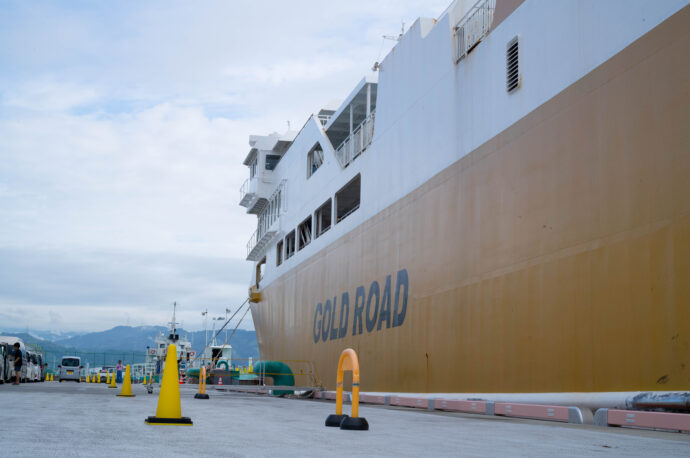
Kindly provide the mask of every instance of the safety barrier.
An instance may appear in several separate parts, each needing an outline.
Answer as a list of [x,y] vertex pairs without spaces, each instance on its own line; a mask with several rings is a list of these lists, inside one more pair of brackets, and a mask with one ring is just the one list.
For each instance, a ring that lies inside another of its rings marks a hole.
[[595,414],[594,421],[597,426],[612,426],[668,430],[690,432],[690,414],[678,413],[656,412],[621,410],[601,408],[597,410]]
[[487,414],[487,402],[485,401],[455,400],[447,399],[434,399],[434,410],[440,410],[457,411],[469,413],[476,413]]
[[526,418],[582,424],[583,420],[580,410],[576,407],[546,405],[524,404],[514,403],[496,402],[494,405],[494,414],[504,416]]
[[[353,349],[347,348],[341,354],[337,368],[336,407],[336,413],[328,416],[325,423],[326,427],[333,427],[338,426],[342,429],[347,430],[369,430],[367,419],[358,416],[359,396],[359,386],[360,376],[358,358],[356,353]],[[342,415],[343,393],[343,385],[344,371],[352,371],[352,405],[351,416]]]
[[205,367],[201,366],[200,370],[199,385],[199,389],[198,393],[193,397],[196,399],[209,399],[209,395],[206,392],[206,372]]
[[[415,397],[391,395],[360,394],[358,402],[390,406],[395,406],[431,410],[441,410],[445,411],[483,414],[563,422],[574,424],[583,424],[584,420],[579,407],[498,402],[475,400],[445,399],[428,397]],[[319,392],[315,397],[319,399],[332,400],[336,399],[336,392],[330,391]],[[346,392],[343,397],[348,397]]]

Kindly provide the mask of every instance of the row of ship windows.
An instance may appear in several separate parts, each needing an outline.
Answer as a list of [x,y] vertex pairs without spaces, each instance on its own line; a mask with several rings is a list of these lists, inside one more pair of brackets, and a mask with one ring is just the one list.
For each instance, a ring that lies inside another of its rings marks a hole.
[[[288,259],[311,242],[312,238],[318,238],[331,228],[334,218],[336,225],[359,208],[361,192],[361,177],[359,173],[335,194],[334,199],[330,198],[317,209],[314,214],[309,216],[293,230],[288,233],[285,238],[277,243],[276,252],[276,266],[281,265],[284,259]],[[335,203],[335,216],[333,212],[333,199]]]

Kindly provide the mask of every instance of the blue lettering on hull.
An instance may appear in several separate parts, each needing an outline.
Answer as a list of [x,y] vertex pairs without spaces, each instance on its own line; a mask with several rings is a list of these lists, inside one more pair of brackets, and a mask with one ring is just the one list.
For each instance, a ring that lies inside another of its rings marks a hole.
[[[406,268],[396,272],[395,297],[392,310],[391,311],[392,293],[392,275],[387,275],[382,291],[378,281],[373,281],[367,292],[364,286],[357,287],[355,293],[354,307],[352,315],[352,336],[362,334],[364,329],[369,333],[381,330],[384,323],[386,328],[402,326],[406,316],[409,286],[409,280]],[[314,342],[342,339],[347,335],[350,321],[350,297],[348,291],[341,294],[339,308],[337,296],[318,303],[315,309],[313,327]],[[339,317],[336,322],[336,313]]]

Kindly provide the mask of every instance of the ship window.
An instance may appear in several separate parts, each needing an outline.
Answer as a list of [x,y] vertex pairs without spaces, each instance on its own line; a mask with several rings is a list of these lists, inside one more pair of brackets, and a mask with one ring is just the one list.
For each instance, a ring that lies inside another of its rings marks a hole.
[[284,244],[282,240],[281,240],[277,242],[276,257],[276,265],[278,266],[282,264],[283,256],[283,248]]
[[359,174],[336,193],[335,197],[336,205],[336,223],[338,223],[355,211],[359,208],[360,202],[361,177]]
[[517,35],[508,43],[506,52],[507,78],[507,92],[509,93],[513,92],[519,88],[521,83],[519,69],[519,41]]
[[315,238],[318,237],[330,229],[331,225],[332,203],[332,199],[327,199],[329,200],[316,210],[315,215]]
[[257,169],[257,160],[256,155],[249,166],[250,170],[250,178],[252,178],[256,175]]
[[306,246],[311,242],[312,234],[312,217],[310,216],[302,222],[298,227],[299,239],[299,243],[298,250],[300,250]]
[[307,155],[307,178],[311,177],[312,174],[316,172],[323,163],[323,150],[320,144],[316,142],[316,144]]
[[285,238],[285,242],[286,250],[285,259],[289,258],[294,254],[295,250],[295,232],[294,230],[287,234]]
[[268,170],[274,170],[281,158],[281,155],[267,154],[265,158],[265,169]]

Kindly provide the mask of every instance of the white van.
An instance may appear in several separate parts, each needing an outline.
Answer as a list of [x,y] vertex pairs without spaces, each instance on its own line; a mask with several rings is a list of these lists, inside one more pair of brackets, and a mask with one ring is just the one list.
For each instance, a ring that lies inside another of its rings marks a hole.
[[61,359],[61,363],[58,367],[58,373],[59,381],[61,382],[65,380],[71,380],[75,381],[79,383],[82,368],[81,361],[80,357],[76,356],[63,356]]
[[33,382],[34,380],[35,369],[35,365],[32,361],[34,356],[32,351],[28,350],[26,350],[25,355],[25,363],[27,367],[27,372],[26,376],[27,382]]
[[8,380],[15,381],[14,360],[10,355],[14,349],[14,343],[18,342],[23,356],[23,363],[22,363],[20,379],[23,382],[27,381],[28,377],[28,367],[27,352],[24,343],[20,338],[13,336],[0,336],[0,343],[8,343],[9,351],[6,364],[7,366]]
[[33,351],[28,351],[27,354],[29,362],[28,369],[29,367],[28,380],[31,382],[38,382],[40,379],[40,375],[41,369],[39,365],[38,359],[38,355]]
[[43,361],[44,360],[44,356],[42,353],[38,353],[40,354],[37,354],[39,369],[39,381],[41,382],[45,381],[45,376],[46,376],[45,372],[46,368]]
[[8,365],[9,345],[5,343],[0,343],[0,383],[5,383],[9,376],[7,369]]

